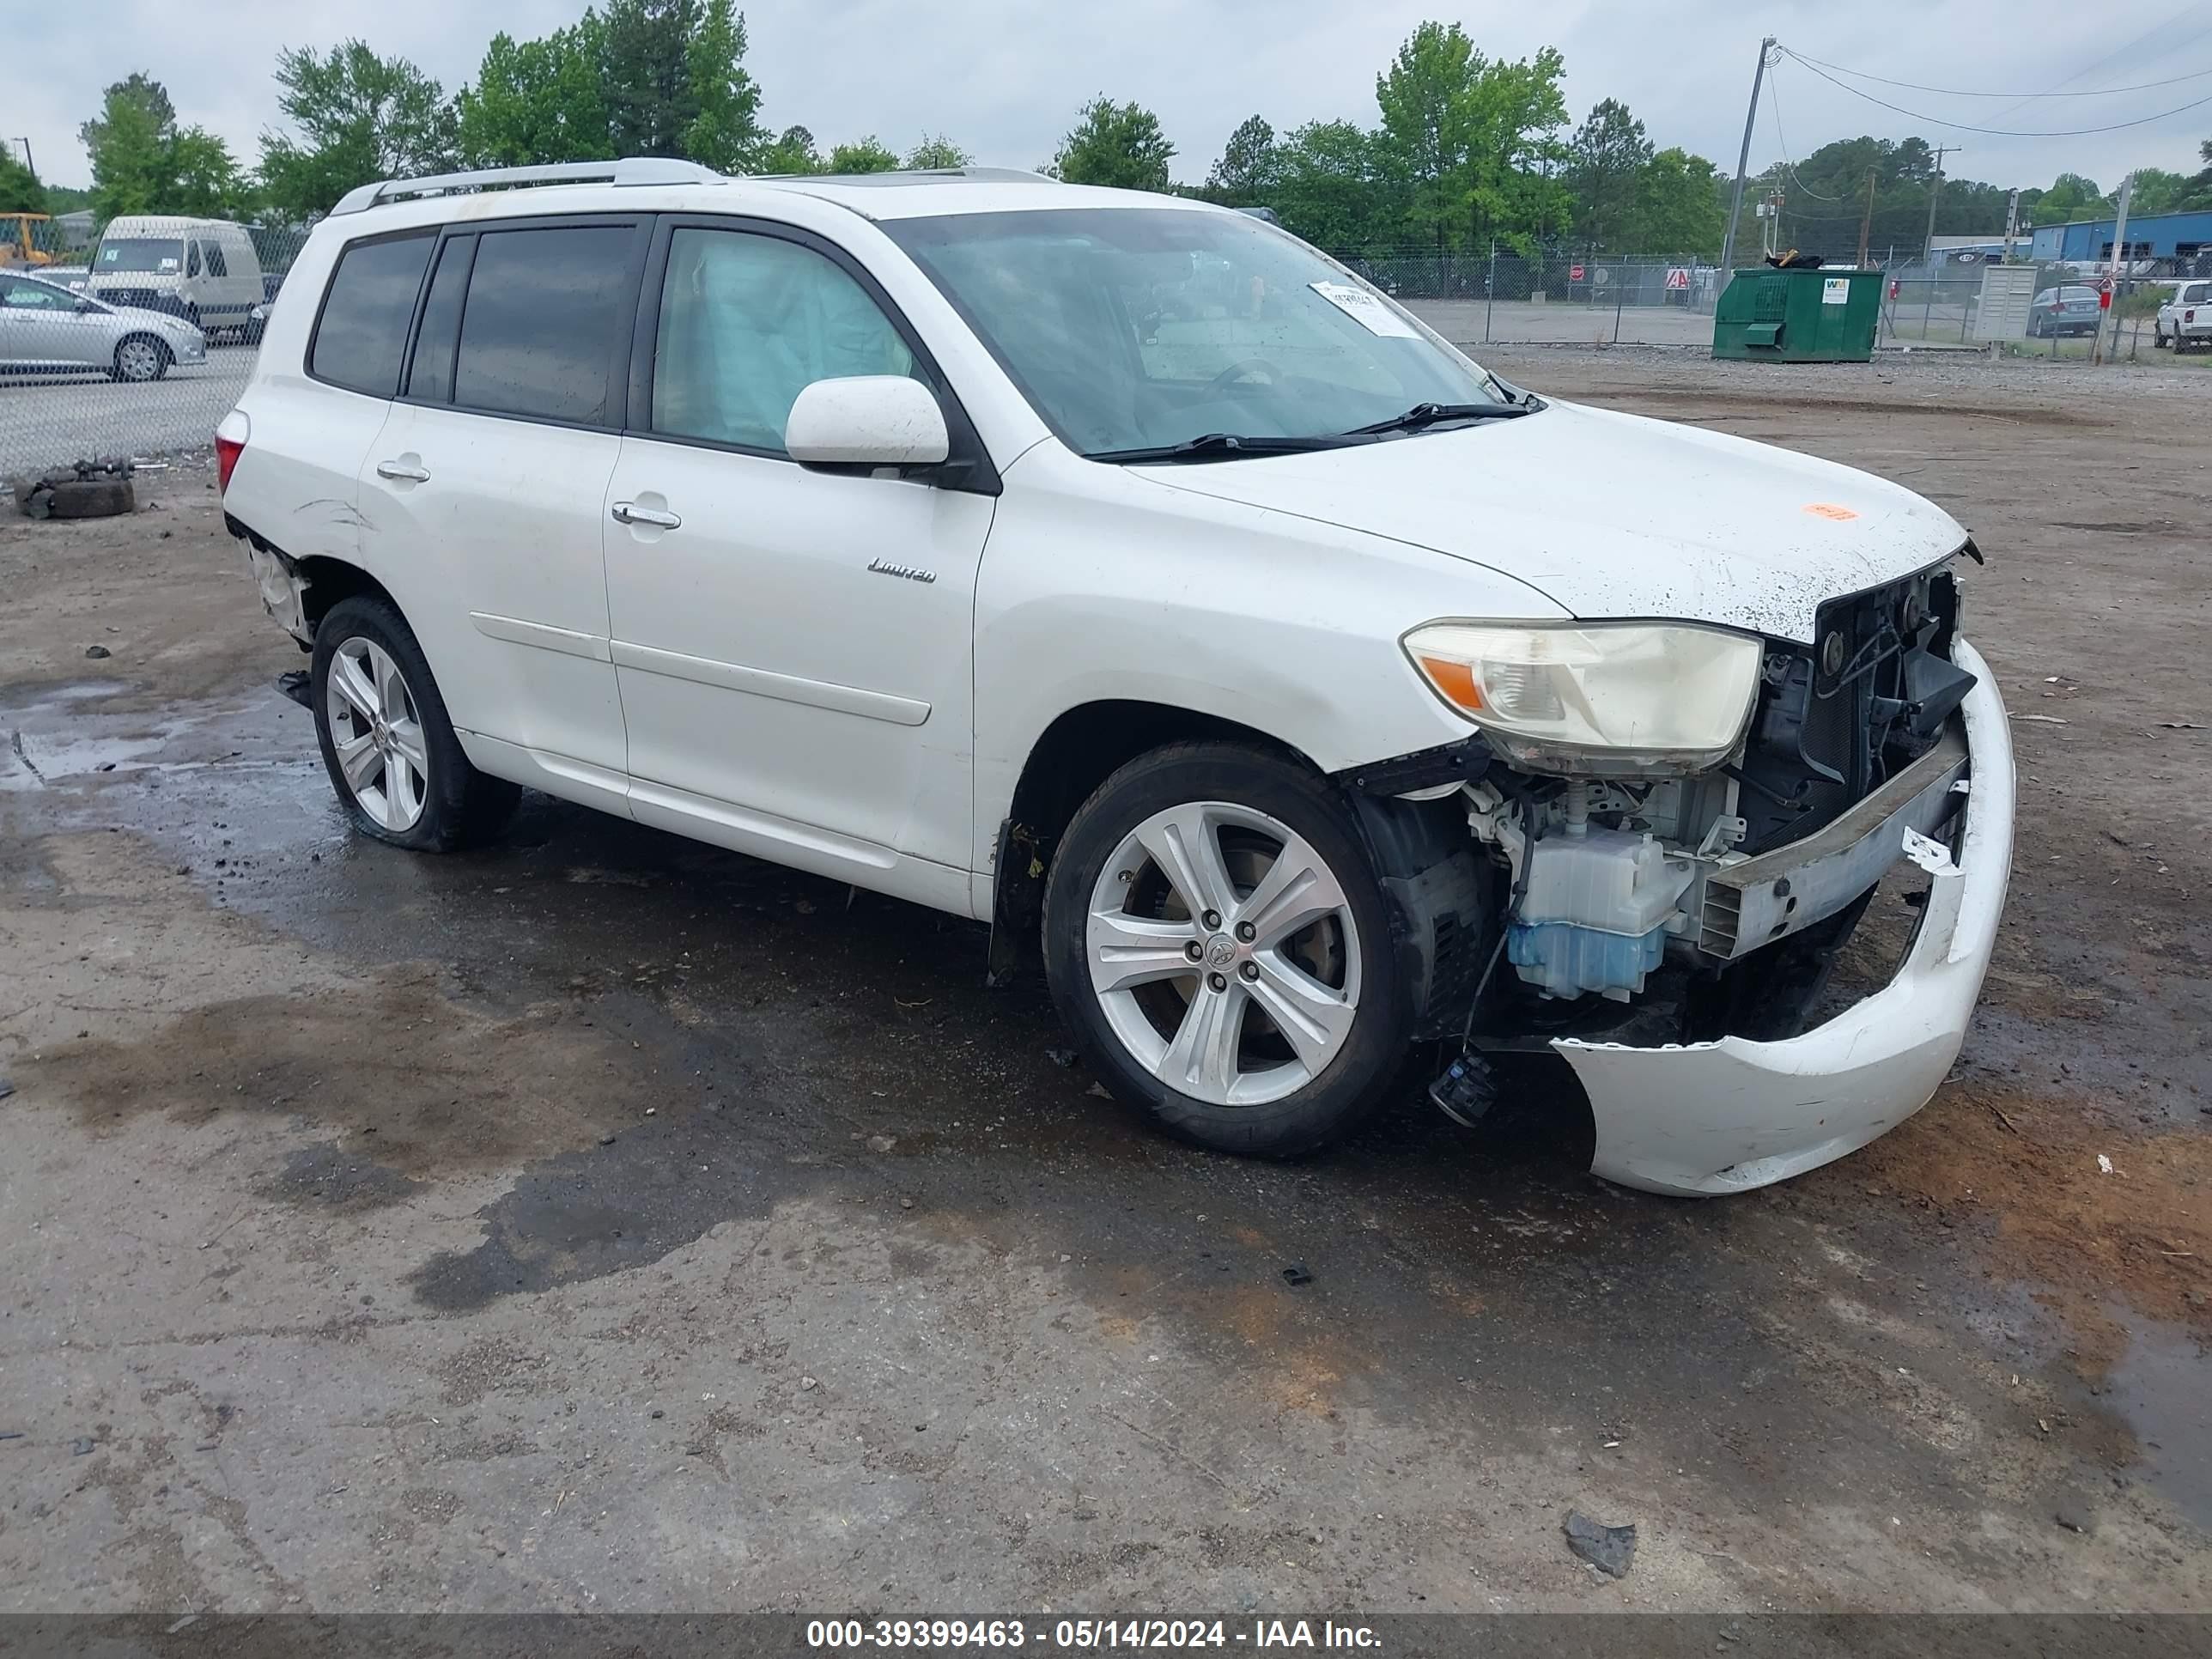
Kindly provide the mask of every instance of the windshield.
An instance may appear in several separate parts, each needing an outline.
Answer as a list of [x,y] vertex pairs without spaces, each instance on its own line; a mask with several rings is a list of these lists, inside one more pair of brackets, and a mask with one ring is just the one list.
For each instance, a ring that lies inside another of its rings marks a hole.
[[97,253],[96,268],[99,271],[175,273],[181,268],[183,245],[180,239],[126,239],[101,241]]
[[1247,215],[1160,209],[1070,209],[927,217],[889,222],[883,226],[946,295],[1062,441],[1088,456],[1161,449],[1223,432],[1265,440],[1332,439],[1423,404],[1506,406],[1487,374],[1403,312],[1305,244]]

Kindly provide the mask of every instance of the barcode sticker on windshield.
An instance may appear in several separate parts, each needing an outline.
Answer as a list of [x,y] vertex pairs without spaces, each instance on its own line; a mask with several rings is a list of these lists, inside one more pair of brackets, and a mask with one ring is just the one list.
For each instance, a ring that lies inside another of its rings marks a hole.
[[1313,290],[1374,334],[1384,337],[1419,337],[1412,324],[1366,290],[1352,285],[1318,281],[1309,284]]

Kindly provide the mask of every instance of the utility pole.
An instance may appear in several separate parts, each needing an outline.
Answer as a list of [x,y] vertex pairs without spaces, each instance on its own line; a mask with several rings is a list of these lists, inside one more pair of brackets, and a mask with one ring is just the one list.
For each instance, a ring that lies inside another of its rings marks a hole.
[[[2123,275],[2127,261],[2126,229],[2135,174],[2132,171],[2122,182],[2117,200],[2109,307],[2112,326],[2112,360],[2117,361],[2118,354]],[[2093,363],[2101,363],[2104,360],[2104,319],[2101,316],[2093,353]]]
[[1777,39],[1769,35],[1761,40],[1739,156],[1716,295],[1723,290],[1732,279],[1737,224],[1742,201],[1749,149],[1765,69]]
[[16,140],[22,147],[27,168],[35,179],[37,171],[32,152],[31,139],[27,136],[22,136]]
[[2009,264],[2012,261],[2014,244],[2017,239],[2019,223],[2020,189],[2014,188],[2009,193],[2004,243],[2003,262]]
[[1959,147],[1939,146],[1935,149],[1936,167],[1931,186],[1927,231],[1923,249],[1923,265],[1933,265],[1933,242],[1937,206],[1943,181],[1943,157],[1949,153],[1962,153]]
[[1874,206],[1876,170],[1870,167],[1867,182],[1866,204],[1863,210],[1856,263],[1860,268],[1865,268],[1868,259],[1871,219]]

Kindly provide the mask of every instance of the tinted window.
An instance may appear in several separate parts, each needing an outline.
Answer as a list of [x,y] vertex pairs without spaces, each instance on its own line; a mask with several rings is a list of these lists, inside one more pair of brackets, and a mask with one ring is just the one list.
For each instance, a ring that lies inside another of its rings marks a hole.
[[655,431],[783,452],[787,418],[800,391],[816,380],[862,375],[914,375],[915,358],[875,302],[845,270],[820,253],[779,237],[680,228],[672,234],[656,339],[652,424]]
[[207,244],[204,249],[206,273],[211,276],[221,277],[228,275],[224,257],[221,247],[213,244]]
[[622,303],[635,232],[629,227],[578,226],[483,234],[466,292],[453,401],[476,409],[585,423],[605,422],[611,354],[625,319]]
[[451,239],[444,245],[425,304],[408,386],[409,396],[441,403],[451,400],[453,361],[461,315],[464,293],[476,244],[474,237]]
[[434,239],[428,234],[350,246],[343,254],[331,285],[311,350],[310,372],[315,376],[370,395],[387,398],[394,395],[414,304]]

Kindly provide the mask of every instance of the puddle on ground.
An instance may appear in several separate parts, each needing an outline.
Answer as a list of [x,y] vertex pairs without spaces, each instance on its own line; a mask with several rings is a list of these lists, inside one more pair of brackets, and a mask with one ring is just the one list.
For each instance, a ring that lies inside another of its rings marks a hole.
[[2117,1306],[2110,1311],[2130,1335],[2126,1352],[2107,1374],[2108,1394],[2105,1402],[2127,1422],[2139,1441],[2141,1471],[2157,1489],[2197,1526],[2212,1532],[2212,1384],[2208,1384],[2208,1345],[2181,1327],[2140,1318]]

